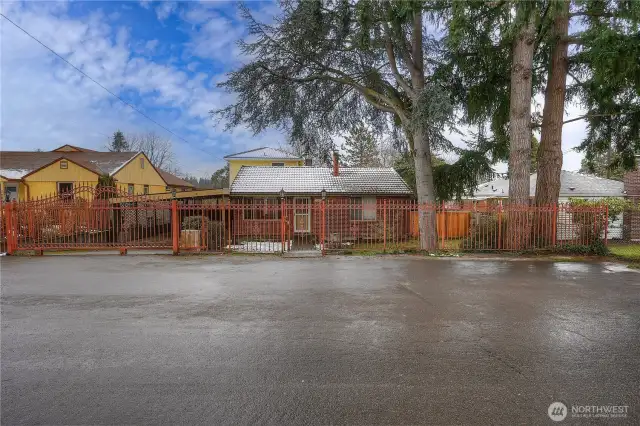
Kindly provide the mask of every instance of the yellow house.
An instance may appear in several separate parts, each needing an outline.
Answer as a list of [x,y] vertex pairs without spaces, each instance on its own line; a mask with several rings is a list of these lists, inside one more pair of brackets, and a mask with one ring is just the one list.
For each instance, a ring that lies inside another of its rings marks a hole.
[[[131,195],[164,192],[173,188],[192,187],[192,185],[168,173],[159,171],[149,160],[143,152],[100,152],[69,145],[65,145],[49,152],[0,151],[0,185],[4,200],[27,200],[50,196],[71,191],[82,186],[96,187],[100,176],[109,176],[114,179],[118,188],[122,191]],[[170,184],[166,178],[169,174],[172,178]]]
[[260,148],[229,155],[223,158],[229,163],[229,186],[233,182],[239,171],[242,166],[262,166],[285,167],[293,167],[304,166],[305,162],[304,158],[293,155],[283,150],[267,147]]

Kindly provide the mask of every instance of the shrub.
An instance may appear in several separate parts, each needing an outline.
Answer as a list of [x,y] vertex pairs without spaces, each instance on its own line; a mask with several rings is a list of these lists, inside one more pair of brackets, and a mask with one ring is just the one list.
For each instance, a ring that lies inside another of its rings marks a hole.
[[[467,237],[462,240],[461,245],[461,249],[472,250],[484,250],[497,249],[500,247],[505,247],[505,243],[507,239],[507,221],[504,217],[500,224],[496,216],[482,216],[477,222],[473,224]],[[499,243],[499,239],[503,240]]]
[[609,254],[609,250],[602,240],[598,239],[590,245],[572,244],[567,244],[558,246],[554,249],[555,253],[578,255],[590,255],[605,256]]
[[206,224],[206,236],[205,236],[208,249],[213,250],[222,249],[224,242],[225,228],[223,223],[219,221],[213,221],[206,217],[200,216],[191,216],[183,218],[181,230],[202,230],[203,223]]

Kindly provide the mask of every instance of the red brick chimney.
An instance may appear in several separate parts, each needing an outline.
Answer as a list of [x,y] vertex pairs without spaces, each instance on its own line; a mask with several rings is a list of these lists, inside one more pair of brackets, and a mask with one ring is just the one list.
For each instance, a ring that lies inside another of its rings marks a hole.
[[339,175],[339,171],[338,156],[337,152],[333,151],[332,153],[333,169],[333,176],[337,176]]

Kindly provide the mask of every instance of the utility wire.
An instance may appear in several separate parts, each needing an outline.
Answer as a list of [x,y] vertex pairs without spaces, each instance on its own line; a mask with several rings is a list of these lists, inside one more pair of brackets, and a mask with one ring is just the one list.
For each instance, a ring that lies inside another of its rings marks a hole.
[[161,124],[133,105],[123,99],[70,62],[51,48],[45,44],[9,18],[7,16],[0,12],[0,16],[1,16],[32,39],[55,55],[56,56],[70,66],[111,95],[136,112],[158,126],[188,145],[216,158],[217,159],[221,159],[221,158],[191,143],[168,128]]

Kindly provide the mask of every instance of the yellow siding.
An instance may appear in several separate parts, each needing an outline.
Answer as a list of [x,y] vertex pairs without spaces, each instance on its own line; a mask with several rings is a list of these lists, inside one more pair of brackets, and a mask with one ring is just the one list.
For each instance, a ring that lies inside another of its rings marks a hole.
[[[68,165],[67,169],[60,169],[60,159],[45,168],[23,179],[28,187],[29,198],[48,197],[56,194],[58,189],[58,182],[74,182],[74,188],[81,186],[87,186],[96,187],[98,180],[98,174],[83,167],[77,165],[71,161],[67,161]],[[25,200],[27,190],[25,193]]]
[[304,166],[304,160],[285,160],[273,159],[261,160],[239,159],[236,160],[228,160],[230,169],[229,168],[230,178],[230,184],[234,180],[238,172],[242,166],[270,166],[274,163],[284,163],[285,167],[289,167]]
[[[128,189],[128,184],[134,184],[134,194],[143,194],[144,185],[149,185],[149,193],[164,192],[166,184],[162,178],[143,154],[141,153],[128,163],[113,176],[118,182],[119,188],[126,193]],[[144,169],[140,165],[140,158],[144,159]]]
[[[158,193],[162,193],[166,192],[165,189],[165,185],[149,185],[149,193],[152,194]],[[134,195],[139,195],[144,194],[144,184],[134,184]],[[119,191],[125,194],[128,194],[128,183],[122,183],[118,182],[117,186]]]

